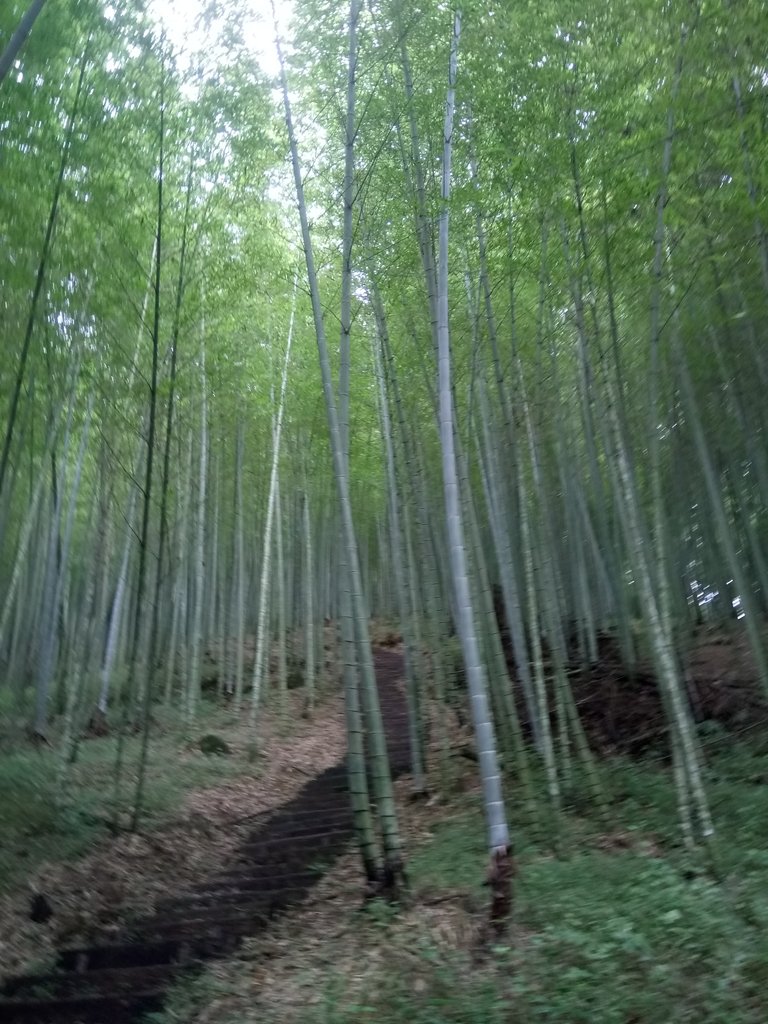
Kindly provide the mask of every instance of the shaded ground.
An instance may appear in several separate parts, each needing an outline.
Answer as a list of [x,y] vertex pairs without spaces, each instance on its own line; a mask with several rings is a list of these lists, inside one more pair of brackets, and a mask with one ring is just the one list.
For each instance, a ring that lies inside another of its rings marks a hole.
[[[568,678],[591,748],[605,756],[621,753],[637,756],[649,750],[667,753],[667,725],[655,672],[648,656],[641,654],[637,665],[630,669],[625,663],[619,643],[613,635],[599,634],[598,639],[598,661],[593,665],[581,665],[575,640],[571,645]],[[742,624],[735,623],[731,626],[700,627],[689,639],[687,650],[681,651],[683,673],[695,721],[733,732],[742,732],[768,723],[768,705],[760,688],[758,671]],[[497,593],[495,604],[508,666],[512,679],[516,675],[511,640],[505,621],[501,598]],[[552,698],[551,707],[555,706],[551,685],[552,667],[547,660],[545,671]],[[519,714],[527,730],[527,715],[522,702],[518,699]]]
[[[225,734],[232,751],[231,766],[238,776],[187,794],[179,810],[165,824],[131,834],[103,837],[87,855],[69,862],[46,861],[30,874],[25,884],[0,897],[0,978],[48,962],[57,948],[68,943],[89,943],[96,932],[116,934],[128,919],[153,912],[158,898],[179,895],[217,869],[253,828],[254,818],[294,798],[311,776],[338,762],[346,749],[343,703],[338,695],[320,705],[312,721],[302,720],[299,713],[303,698],[290,696],[291,737],[281,737],[275,714],[265,715],[262,724],[262,755],[257,764],[249,765],[245,756],[250,734],[245,725],[228,725]],[[48,896],[55,912],[46,924],[34,924],[29,918],[30,889]],[[186,762],[205,762],[205,756],[191,744],[177,753],[177,771],[184,772]],[[55,835],[50,842],[52,852],[56,851]]]
[[[56,748],[3,750],[2,771],[7,790],[0,808],[0,978],[51,963],[55,949],[69,943],[88,944],[96,932],[116,934],[126,921],[152,912],[159,898],[179,895],[217,869],[245,837],[258,816],[292,799],[310,777],[341,760],[346,747],[343,701],[335,685],[329,695],[325,680],[337,678],[333,629],[326,629],[324,667],[318,679],[318,703],[311,721],[304,716],[304,690],[288,692],[285,721],[271,696],[258,713],[259,758],[251,757],[253,736],[245,712],[238,718],[204,698],[195,728],[185,739],[175,718],[166,721],[161,708],[155,708],[146,797],[146,812],[137,833],[114,836],[108,830],[115,737],[90,738],[83,742],[78,763],[71,768],[70,799],[62,807],[54,801],[58,756]],[[204,653],[202,677],[204,697],[215,696],[222,653],[214,648]],[[135,789],[138,736],[126,740],[124,792],[129,795]],[[55,913],[45,924],[35,924],[29,917],[31,891],[45,894]],[[209,758],[199,748],[200,735],[211,732],[224,736],[231,755]],[[246,671],[253,666],[254,639],[246,638],[244,657]]]
[[[52,970],[7,980],[0,1016],[9,1021],[111,1022],[134,1020],[139,1013],[159,1007],[168,983],[200,960],[230,953],[245,935],[252,934],[305,896],[332,860],[348,845],[353,832],[346,786],[346,768],[332,748],[330,731],[319,721],[312,728],[314,750],[304,750],[313,766],[335,757],[336,763],[304,784],[292,798],[269,814],[270,797],[258,799],[258,783],[250,793],[225,786],[205,797],[204,808],[214,806],[222,821],[205,819],[208,829],[225,828],[228,838],[207,845],[207,855],[214,854],[220,870],[192,889],[187,884],[174,896],[174,876],[183,876],[183,846],[151,859],[164,871],[158,881],[165,882],[163,898],[147,876],[133,875],[133,884],[146,886],[147,905],[140,909],[153,913],[126,922],[124,913],[90,937],[90,945],[57,952]],[[380,651],[375,659],[393,772],[404,769],[408,762],[405,706],[399,682],[403,657],[391,651]],[[231,815],[248,807],[247,835],[233,834]],[[259,810],[268,811],[254,830],[254,820]],[[286,790],[281,777],[279,793],[285,800]],[[80,874],[81,883],[88,885],[87,875]],[[334,717],[338,733],[338,708]]]
[[[650,748],[666,748],[666,724],[655,674],[642,662],[635,672],[627,672],[618,645],[611,637],[599,637],[599,664],[586,670],[573,668],[570,675],[571,686],[585,727],[594,747],[606,753],[625,752],[635,756]],[[732,634],[721,630],[703,631],[693,639],[684,676],[695,721],[737,732],[764,724],[768,718],[768,708],[760,692],[757,672],[747,639],[742,630],[736,628]]]

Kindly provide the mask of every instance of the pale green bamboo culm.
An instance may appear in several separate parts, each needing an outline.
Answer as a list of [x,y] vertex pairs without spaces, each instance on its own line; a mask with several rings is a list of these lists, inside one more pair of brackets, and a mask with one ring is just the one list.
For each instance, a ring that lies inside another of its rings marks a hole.
[[448,255],[449,202],[451,187],[451,163],[459,37],[461,29],[461,15],[458,11],[454,13],[450,55],[449,84],[445,110],[441,207],[440,212],[437,304],[440,429],[446,520],[457,617],[457,631],[461,644],[467,676],[481,778],[491,860],[494,902],[491,914],[498,919],[508,913],[511,896],[510,839],[503,799],[493,720],[488,700],[486,673],[481,658],[470,591],[454,440],[454,415],[452,389],[449,320]]

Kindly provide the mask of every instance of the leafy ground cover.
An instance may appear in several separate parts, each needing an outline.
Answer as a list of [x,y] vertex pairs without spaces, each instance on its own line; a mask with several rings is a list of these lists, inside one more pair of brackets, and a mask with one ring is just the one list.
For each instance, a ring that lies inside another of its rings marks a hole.
[[583,811],[566,815],[560,857],[519,830],[514,922],[504,939],[487,941],[484,931],[486,895],[482,883],[486,855],[482,820],[472,791],[425,808],[402,806],[410,850],[411,900],[399,908],[376,902],[362,909],[355,895],[356,857],[350,853],[320,884],[306,908],[277,925],[272,934],[247,946],[238,959],[215,967],[177,989],[161,1019],[165,1023],[358,1024],[367,1020],[394,1024],[660,1024],[694,1021],[698,1024],[761,1024],[768,1015],[768,856],[765,839],[768,804],[764,742],[760,738],[726,743],[710,737],[709,783],[719,827],[716,870],[680,846],[674,793],[668,769],[659,762],[613,761],[609,781],[616,828]]

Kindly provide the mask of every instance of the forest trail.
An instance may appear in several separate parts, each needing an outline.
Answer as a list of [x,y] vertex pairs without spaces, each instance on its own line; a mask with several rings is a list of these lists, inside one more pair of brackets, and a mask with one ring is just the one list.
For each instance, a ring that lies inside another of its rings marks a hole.
[[[51,972],[8,979],[0,996],[0,1020],[9,1024],[57,1022],[69,1024],[123,1024],[162,1007],[168,987],[206,960],[231,954],[244,938],[267,928],[271,919],[302,902],[329,864],[347,848],[353,836],[352,815],[347,792],[346,764],[342,761],[310,780],[293,800],[270,812],[240,846],[233,861],[203,885],[182,896],[163,901],[154,914],[122,929],[121,933],[85,947],[60,950]],[[381,706],[393,776],[406,772],[410,764],[405,697],[399,684],[403,674],[403,656],[398,651],[376,648],[374,654]]]

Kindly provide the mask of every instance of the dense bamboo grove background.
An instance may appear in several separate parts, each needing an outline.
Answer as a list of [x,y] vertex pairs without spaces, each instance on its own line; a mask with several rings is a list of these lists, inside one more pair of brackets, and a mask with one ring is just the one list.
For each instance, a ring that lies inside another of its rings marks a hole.
[[[707,790],[699,722],[718,716],[697,689],[689,657],[706,626],[744,638],[754,670],[738,700],[759,706],[768,687],[764,622],[768,592],[765,323],[768,296],[766,7],[762,2],[611,3],[588,12],[565,1],[489,6],[300,0],[262,33],[277,33],[277,75],[270,79],[241,36],[236,5],[204,4],[186,49],[142,5],[73,0],[44,6],[24,42],[20,2],[0,11],[0,227],[2,450],[0,454],[0,703],[7,734],[55,746],[61,807],[73,798],[67,779],[85,736],[109,730],[118,737],[109,811],[117,822],[139,822],[156,709],[164,706],[189,730],[200,714],[205,657],[217,662],[217,694],[233,712],[245,709],[256,752],[265,701],[285,702],[290,672],[298,672],[310,715],[323,677],[325,623],[338,626],[355,822],[367,876],[395,882],[404,867],[371,657],[369,618],[394,621],[404,640],[414,789],[427,788],[427,724],[448,761],[445,709],[470,707],[492,856],[502,865],[511,841],[504,799],[525,805],[529,824],[557,841],[563,807],[581,789],[598,809],[607,807],[606,762],[572,684],[610,655],[624,680],[653,675],[685,844],[711,846],[717,831]],[[126,773],[124,736],[140,733],[138,773]],[[268,685],[273,641],[276,687]]]

